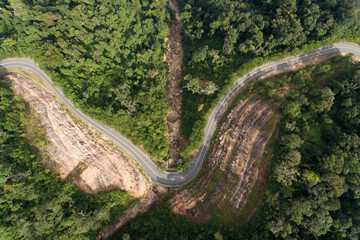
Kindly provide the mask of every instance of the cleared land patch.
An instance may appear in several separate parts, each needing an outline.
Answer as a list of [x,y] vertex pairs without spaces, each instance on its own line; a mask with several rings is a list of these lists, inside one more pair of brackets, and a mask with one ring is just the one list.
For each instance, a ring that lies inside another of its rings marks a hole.
[[17,74],[9,74],[8,78],[12,80],[13,87],[14,91],[24,99],[29,105],[33,113],[39,115],[41,127],[45,129],[46,138],[51,142],[44,149],[51,160],[51,164],[44,162],[44,164],[61,177],[72,181],[87,193],[96,193],[100,191],[115,189],[125,190],[135,197],[139,197],[144,195],[149,187],[147,180],[140,172],[133,162],[112,146],[106,140],[101,138],[94,130],[85,126],[71,117],[59,102],[57,102],[49,92],[47,92],[32,81]]

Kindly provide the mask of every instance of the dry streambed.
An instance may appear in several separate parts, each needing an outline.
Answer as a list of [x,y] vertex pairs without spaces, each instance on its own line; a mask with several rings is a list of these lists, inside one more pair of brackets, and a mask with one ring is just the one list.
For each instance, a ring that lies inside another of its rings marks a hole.
[[140,197],[144,195],[149,188],[149,184],[146,178],[142,175],[137,167],[135,162],[131,160],[121,152],[107,142],[106,138],[101,136],[94,130],[85,126],[81,123],[75,120],[54,98],[51,94],[40,87],[31,80],[25,78],[18,74],[7,74],[8,78],[12,80],[12,86],[16,94],[21,96],[29,105],[31,109],[31,113],[39,115],[41,127],[45,129],[46,137],[51,144],[47,144],[46,149],[47,154],[51,160],[44,160],[44,165],[48,167],[62,178],[72,181],[84,191],[90,193],[96,193],[103,190],[118,189],[124,190],[134,197]]
[[180,134],[182,103],[182,89],[179,84],[182,80],[183,57],[184,55],[182,43],[183,39],[182,31],[183,23],[179,17],[180,11],[180,7],[176,0],[170,0],[169,3],[170,8],[175,11],[176,16],[172,23],[170,30],[169,38],[166,40],[168,47],[163,60],[168,63],[169,67],[170,80],[167,86],[166,94],[170,107],[166,121],[168,126],[168,131],[165,136],[170,141],[168,167],[172,168],[176,166],[180,155],[180,151],[182,147],[182,138]]
[[183,190],[176,194],[171,200],[172,209],[174,213],[189,216],[201,222],[207,222],[211,217],[214,208],[223,209],[223,208],[230,209],[233,213],[235,217],[238,214],[245,204],[250,193],[255,184],[260,180],[259,168],[258,164],[264,153],[266,145],[274,131],[277,121],[275,115],[275,111],[266,104],[259,100],[255,99],[241,101],[230,113],[225,121],[221,126],[216,138],[209,158],[206,163],[205,172],[191,187]]

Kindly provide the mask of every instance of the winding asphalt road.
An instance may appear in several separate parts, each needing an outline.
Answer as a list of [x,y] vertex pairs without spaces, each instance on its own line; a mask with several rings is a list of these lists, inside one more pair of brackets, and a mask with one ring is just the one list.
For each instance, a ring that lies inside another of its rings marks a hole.
[[349,43],[339,43],[320,48],[314,51],[298,55],[294,57],[289,57],[279,61],[266,64],[256,68],[252,71],[236,81],[234,85],[218,103],[211,113],[206,126],[202,143],[195,156],[191,162],[187,171],[183,173],[163,172],[156,166],[148,156],[128,140],[112,129],[85,115],[78,109],[74,107],[71,101],[64,96],[63,92],[59,87],[53,86],[51,79],[40,69],[36,63],[29,59],[17,58],[8,59],[0,61],[0,69],[4,69],[14,67],[27,69],[38,75],[61,99],[80,119],[104,134],[112,140],[137,161],[152,180],[164,186],[171,187],[177,187],[189,182],[197,175],[201,168],[207,152],[209,150],[210,142],[216,126],[222,115],[225,111],[231,100],[244,85],[254,79],[271,71],[324,55],[336,52],[342,52],[351,53],[360,56],[360,46]]

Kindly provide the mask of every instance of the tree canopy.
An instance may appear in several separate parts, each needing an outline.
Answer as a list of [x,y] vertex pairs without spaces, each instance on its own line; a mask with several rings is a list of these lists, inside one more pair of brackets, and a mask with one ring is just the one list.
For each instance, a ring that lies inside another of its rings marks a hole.
[[[269,189],[265,198],[265,209],[267,228],[276,238],[315,239],[358,239],[360,235],[359,220],[360,207],[359,203],[360,145],[360,117],[359,113],[360,103],[358,83],[360,79],[360,63],[352,64],[348,57],[343,59],[335,58],[331,61],[338,63],[335,67],[342,68],[341,73],[336,74],[336,70],[331,70],[331,65],[323,65],[293,74],[291,83],[298,87],[298,94],[289,94],[286,101],[282,106],[281,111],[283,116],[280,127],[281,131],[273,158],[273,164],[269,179]],[[328,69],[325,74],[323,69]]]
[[163,137],[167,130],[165,120],[168,108],[168,103],[164,95],[164,85],[168,76],[168,67],[163,61],[165,47],[164,40],[169,34],[168,24],[170,17],[167,1],[163,0],[150,1],[146,0],[142,1],[135,0],[127,1],[66,1],[62,0],[50,1],[34,1],[12,0],[0,2],[0,59],[9,56],[29,56],[33,58],[49,73],[56,84],[62,87],[67,96],[71,98],[82,110],[116,129],[137,144],[143,144],[148,153],[154,157],[166,159],[168,151],[168,141]]

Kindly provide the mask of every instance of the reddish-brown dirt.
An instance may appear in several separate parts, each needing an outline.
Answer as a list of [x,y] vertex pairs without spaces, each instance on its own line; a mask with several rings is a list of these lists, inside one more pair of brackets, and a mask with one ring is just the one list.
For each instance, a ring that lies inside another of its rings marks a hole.
[[182,106],[182,90],[180,86],[180,83],[182,79],[183,55],[184,55],[182,43],[183,39],[182,30],[183,25],[181,20],[179,17],[180,11],[180,7],[178,3],[174,0],[169,0],[169,4],[171,9],[175,10],[176,18],[172,21],[172,26],[170,30],[170,34],[167,40],[168,47],[164,59],[169,65],[170,81],[167,87],[166,95],[171,107],[166,120],[168,127],[168,131],[165,137],[169,140],[170,144],[169,155],[168,167],[171,168],[175,167],[179,158],[181,148],[180,143],[181,143],[180,138],[180,130]]

